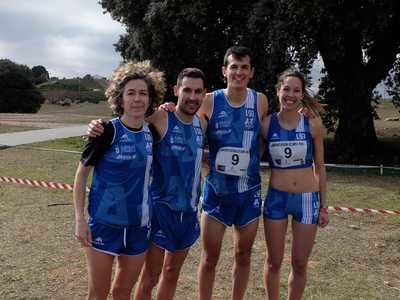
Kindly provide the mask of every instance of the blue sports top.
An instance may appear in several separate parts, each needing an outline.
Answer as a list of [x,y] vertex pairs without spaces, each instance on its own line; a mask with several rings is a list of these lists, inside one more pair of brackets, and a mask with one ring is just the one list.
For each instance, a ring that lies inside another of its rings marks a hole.
[[155,144],[153,171],[153,179],[151,187],[151,194],[154,202],[163,203],[169,206],[172,210],[189,212],[197,210],[197,205],[200,195],[201,166],[203,149],[203,133],[199,118],[195,115],[191,123],[185,123],[179,119],[175,112],[168,112],[167,130],[165,134],[157,144]]
[[89,216],[99,222],[111,225],[137,227],[149,225],[151,214],[151,202],[149,196],[149,188],[150,172],[152,161],[152,150],[153,138],[148,126],[145,122],[141,131],[133,131],[124,126],[118,117],[110,121],[114,127],[114,138],[109,148],[95,165],[94,170],[92,184],[89,195],[88,208]]
[[260,184],[259,165],[259,142],[258,140],[261,126],[258,114],[257,103],[257,94],[255,90],[247,89],[247,96],[245,101],[240,107],[233,107],[222,89],[218,90],[212,93],[213,109],[208,125],[207,136],[209,144],[209,158],[210,172],[206,179],[213,188],[217,194],[227,194],[231,193],[244,192]]
[[309,119],[302,114],[300,114],[300,119],[296,128],[289,130],[285,129],[280,126],[277,114],[275,113],[271,115],[271,116],[266,145],[267,157],[269,164],[271,168],[291,169],[298,168],[309,168],[313,163],[313,138],[310,130]]

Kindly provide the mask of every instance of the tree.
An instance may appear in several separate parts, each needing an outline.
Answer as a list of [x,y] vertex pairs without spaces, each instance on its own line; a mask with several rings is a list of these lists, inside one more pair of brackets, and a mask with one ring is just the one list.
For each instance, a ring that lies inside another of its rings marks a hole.
[[[352,1],[336,0],[315,0],[311,1],[290,0],[286,1],[275,1],[275,14],[271,23],[271,30],[275,30],[284,35],[284,39],[294,48],[296,55],[313,54],[319,52],[323,60],[330,85],[329,92],[330,98],[337,103],[338,122],[335,134],[336,155],[340,160],[348,162],[359,162],[370,154],[374,153],[377,141],[373,120],[373,109],[371,102],[374,98],[372,92],[378,83],[386,77],[396,61],[396,56],[400,51],[400,36],[397,31],[400,26],[400,2],[395,0],[378,1],[372,0],[356,0]],[[267,5],[269,1],[262,1]]]
[[[223,55],[227,47],[238,43],[250,46],[255,52],[256,79],[254,83],[257,89],[265,89],[270,99],[274,96],[274,86],[277,74],[290,65],[296,65],[307,74],[315,57],[320,53],[325,65],[330,97],[325,101],[334,101],[338,119],[335,135],[336,155],[344,162],[359,162],[368,154],[374,151],[377,140],[373,122],[372,91],[379,82],[387,77],[396,60],[396,54],[400,52],[400,36],[397,31],[400,26],[400,2],[395,0],[378,1],[374,0],[312,0],[308,1],[292,0],[281,1],[275,0],[241,1],[242,2],[202,0],[193,2],[177,0],[154,1],[102,0],[101,5],[117,20],[124,23],[127,29],[127,34],[121,37],[115,47],[125,59],[150,59],[159,67],[167,72],[168,83],[172,84],[178,71],[187,66],[197,66],[203,69],[207,75],[211,89],[222,86],[220,67]],[[393,68],[396,75],[400,69]]]
[[390,97],[391,95],[394,104],[399,110],[400,113],[400,54],[399,54],[395,63],[392,70],[391,70],[389,75],[385,81],[385,84],[389,87],[388,89],[388,93]]
[[48,82],[50,78],[49,74],[45,67],[44,67],[40,65],[32,67],[32,71],[33,81],[35,85],[40,84],[46,82]]
[[32,84],[30,69],[26,66],[17,64],[7,59],[0,59],[0,112],[17,113],[34,113],[38,111],[45,99],[35,86]]
[[[201,68],[207,76],[208,88],[213,89],[224,86],[221,71],[223,56],[227,48],[235,44],[244,44],[250,46],[255,53],[254,65],[258,66],[254,82],[255,88],[265,90],[266,77],[275,76],[275,71],[265,65],[266,55],[270,54],[268,37],[258,37],[247,25],[250,13],[254,12],[250,1],[244,1],[239,4],[228,0],[214,1],[210,0],[194,1],[170,0],[162,1],[142,1],[102,0],[100,2],[105,10],[109,12],[114,19],[124,23],[127,29],[127,33],[121,37],[115,47],[124,59],[149,59],[158,67],[166,71],[166,75],[168,86],[175,84],[176,76],[181,69],[190,66]],[[287,64],[281,64],[281,70],[287,66]],[[279,62],[287,61],[280,58]]]

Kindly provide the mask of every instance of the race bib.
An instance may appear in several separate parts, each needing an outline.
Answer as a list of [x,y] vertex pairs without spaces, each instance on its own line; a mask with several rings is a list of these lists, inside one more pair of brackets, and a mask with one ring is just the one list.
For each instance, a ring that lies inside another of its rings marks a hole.
[[278,141],[276,142],[271,142],[269,148],[270,154],[274,164],[276,166],[284,168],[298,166],[304,164],[305,162],[307,151],[307,141],[286,141],[282,142]]
[[247,170],[249,165],[250,159],[249,149],[242,148],[236,147],[223,147],[218,150],[215,162],[215,168],[218,172],[229,175],[240,176],[244,176],[247,174]]

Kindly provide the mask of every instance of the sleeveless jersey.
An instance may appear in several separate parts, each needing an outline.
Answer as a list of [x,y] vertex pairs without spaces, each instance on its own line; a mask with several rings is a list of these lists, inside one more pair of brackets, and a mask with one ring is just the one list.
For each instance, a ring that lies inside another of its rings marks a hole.
[[161,139],[159,143],[155,144],[155,157],[153,167],[153,179],[151,187],[152,198],[154,202],[167,204],[172,210],[179,211],[196,211],[200,192],[201,167],[203,147],[203,133],[199,118],[195,115],[191,124],[185,123],[180,120],[175,113],[169,111],[168,116],[167,130],[165,134]]
[[261,126],[258,114],[257,103],[257,93],[253,90],[247,88],[247,97],[244,103],[239,107],[232,107],[222,89],[213,92],[213,111],[208,126],[207,135],[209,146],[209,156],[210,172],[207,177],[207,181],[213,188],[217,194],[226,194],[238,192],[244,192],[255,186],[260,184],[259,165],[259,142],[258,140]]
[[296,168],[305,168],[310,167],[313,163],[313,141],[309,123],[309,119],[300,114],[300,119],[296,129],[289,130],[285,129],[280,126],[277,114],[275,113],[271,115],[271,116],[267,139],[267,158],[271,168],[293,169]]
[[150,172],[152,161],[152,149],[153,139],[147,124],[145,122],[141,131],[132,131],[125,127],[119,119],[116,118],[111,120],[115,130],[114,138],[110,147],[104,154],[103,158],[95,165],[94,170],[92,184],[89,195],[88,208],[89,216],[100,223],[119,226],[130,226],[134,227],[147,226],[150,221],[151,207],[151,202],[149,196],[149,188]]

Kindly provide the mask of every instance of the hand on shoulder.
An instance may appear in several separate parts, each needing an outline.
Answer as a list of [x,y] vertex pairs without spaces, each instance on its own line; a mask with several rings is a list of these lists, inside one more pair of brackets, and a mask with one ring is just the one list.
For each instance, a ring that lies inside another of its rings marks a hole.
[[90,120],[92,121],[88,124],[87,133],[86,131],[87,135],[91,138],[94,138],[103,134],[105,122],[101,119],[98,119],[94,120]]

